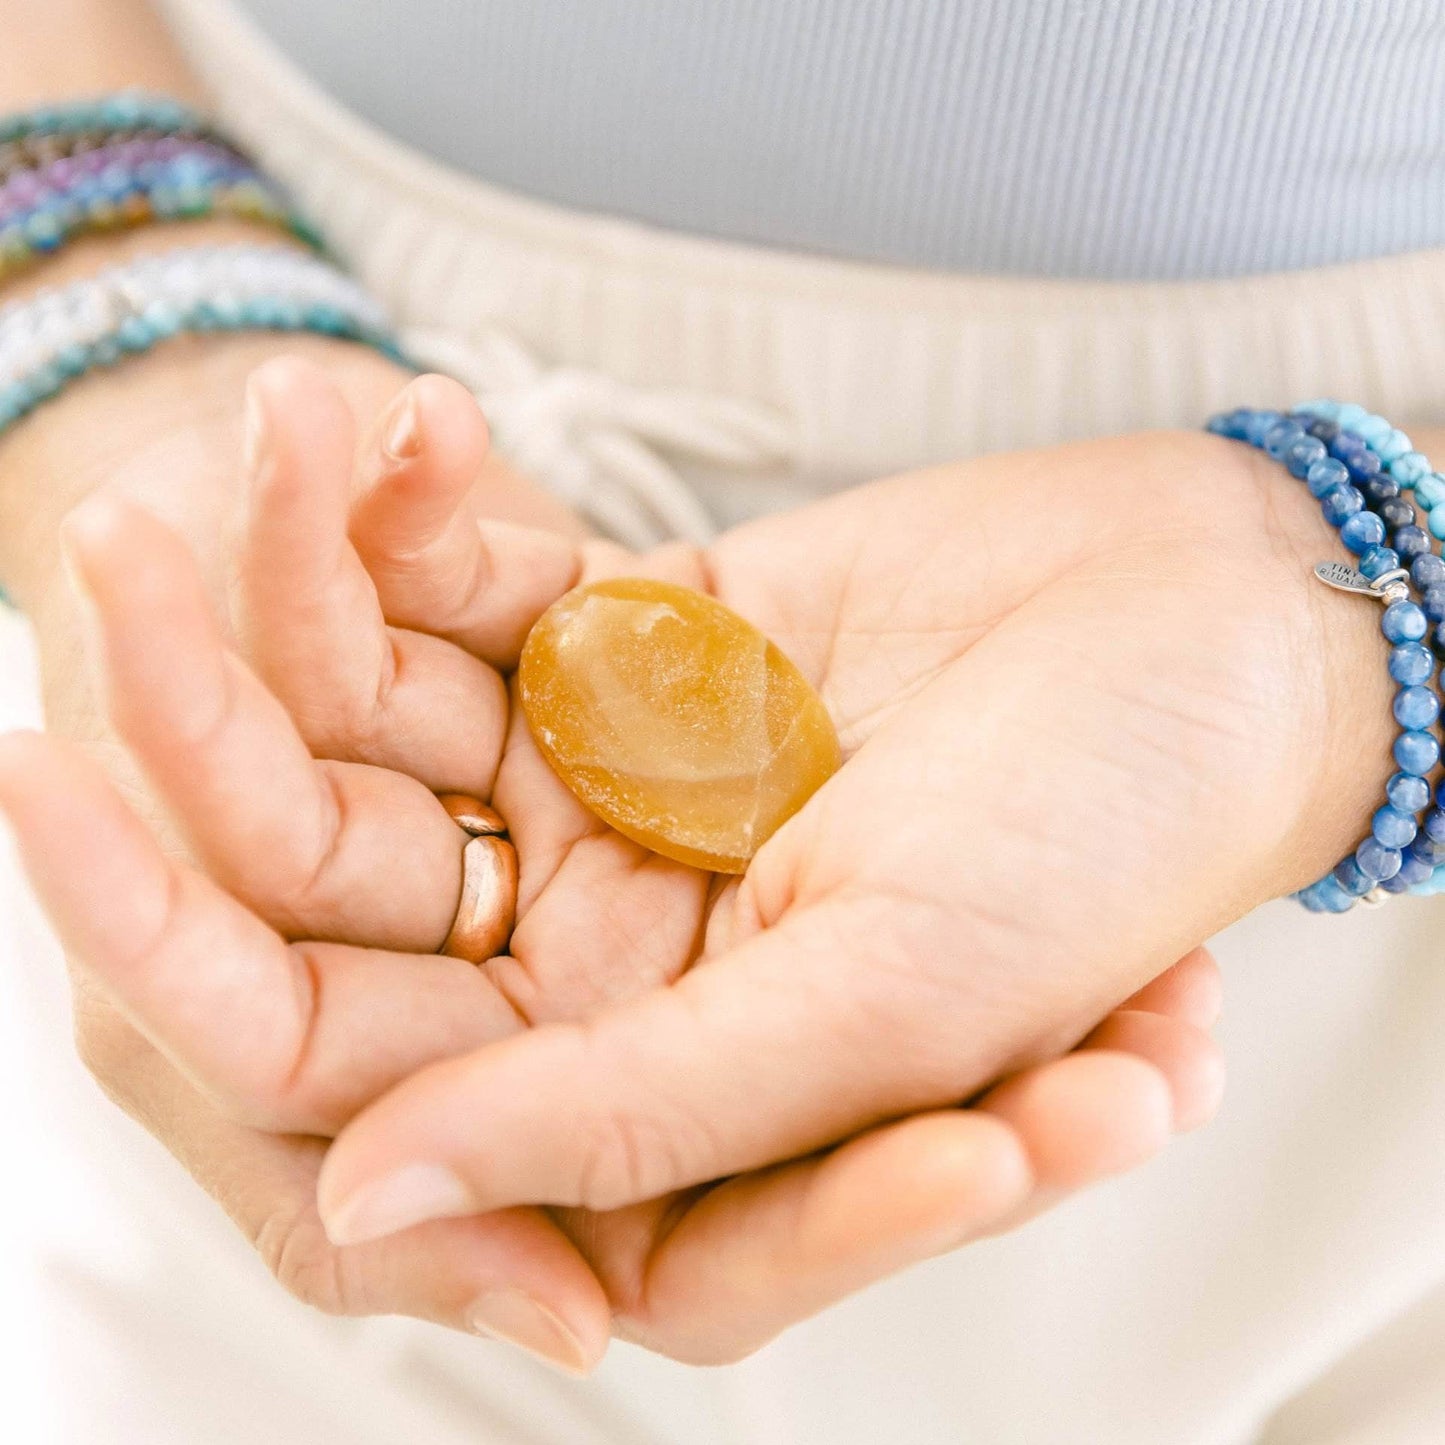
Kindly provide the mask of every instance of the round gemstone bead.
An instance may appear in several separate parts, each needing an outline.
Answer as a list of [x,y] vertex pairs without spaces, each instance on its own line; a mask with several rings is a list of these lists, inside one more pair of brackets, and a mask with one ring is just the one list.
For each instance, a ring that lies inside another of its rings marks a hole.
[[1368,548],[1361,556],[1358,566],[1360,572],[1369,580],[1374,580],[1388,572],[1399,569],[1401,562],[1399,555],[1391,548],[1383,546]]
[[1399,643],[1392,648],[1389,663],[1389,671],[1392,679],[1403,686],[1411,686],[1424,683],[1431,676],[1434,666],[1433,659],[1428,649],[1421,642],[1412,642]]
[[1307,488],[1314,497],[1320,498],[1336,488],[1348,484],[1350,480],[1350,474],[1343,462],[1331,457],[1325,457],[1315,463],[1308,471],[1305,478]]
[[1388,421],[1377,414],[1368,414],[1355,429],[1357,433],[1366,444],[1373,447],[1388,437],[1392,429]]
[[1273,425],[1264,437],[1264,449],[1272,459],[1282,462],[1291,447],[1305,435],[1303,428],[1294,420],[1284,419]]
[[1407,500],[1399,496],[1386,500],[1378,505],[1377,511],[1388,528],[1395,529],[1405,526],[1413,525],[1417,519],[1416,508]]
[[1266,409],[1246,411],[1243,423],[1243,439],[1251,445],[1262,448],[1267,434],[1283,418],[1279,412]]
[[1384,502],[1398,498],[1401,494],[1400,485],[1389,477],[1381,475],[1361,480],[1358,485],[1369,506],[1377,508]]
[[1445,504],[1438,504],[1430,510],[1427,520],[1429,533],[1438,539],[1445,539]]
[[1298,478],[1304,478],[1315,463],[1326,458],[1327,450],[1325,443],[1316,437],[1305,434],[1288,448],[1283,459],[1288,470]]
[[1382,470],[1380,459],[1371,451],[1362,447],[1349,453],[1345,459],[1348,471],[1355,482],[1363,482],[1380,474]]
[[1376,881],[1365,874],[1352,854],[1343,860],[1336,866],[1331,875],[1336,883],[1352,898],[1358,898],[1369,892],[1375,885]]
[[1373,448],[1387,466],[1413,450],[1409,436],[1398,429],[1392,429],[1389,434],[1377,443]]
[[1397,722],[1405,729],[1422,729],[1430,727],[1439,715],[1440,702],[1436,693],[1428,687],[1415,685],[1401,688],[1394,699],[1393,713]]
[[1431,509],[1445,502],[1445,479],[1438,473],[1433,473],[1420,479],[1414,484],[1413,491],[1416,499],[1424,508]]
[[1360,491],[1352,485],[1338,486],[1321,498],[1321,506],[1326,520],[1336,527],[1340,527],[1351,517],[1362,510],[1364,506],[1364,498]]
[[1396,480],[1407,486],[1415,484],[1421,477],[1429,475],[1430,467],[1427,458],[1418,452],[1410,451],[1392,459],[1389,465],[1389,473]]
[[1393,746],[1393,756],[1398,767],[1405,772],[1423,776],[1429,773],[1440,759],[1440,749],[1438,741],[1431,732],[1412,730],[1407,730],[1398,735]]
[[1316,894],[1322,911],[1338,914],[1348,912],[1353,905],[1354,899],[1342,889],[1334,877],[1330,875],[1323,879],[1315,886],[1317,890]]
[[1341,540],[1348,549],[1358,554],[1383,543],[1385,536],[1385,523],[1374,512],[1362,510],[1346,519],[1340,529]]
[[1413,601],[1403,600],[1391,604],[1385,608],[1381,618],[1381,629],[1386,639],[1393,643],[1418,641],[1425,635],[1427,628],[1427,619],[1422,609]]
[[1361,871],[1374,881],[1382,881],[1394,876],[1398,872],[1403,860],[1399,849],[1382,845],[1372,836],[1363,841],[1356,849],[1355,859]]
[[1421,598],[1421,605],[1427,617],[1431,622],[1438,623],[1445,620],[1445,583],[1426,588]]
[[1420,527],[1412,525],[1398,527],[1390,543],[1404,560],[1413,561],[1414,557],[1432,549],[1430,535]]
[[1426,553],[1415,557],[1410,568],[1411,578],[1415,586],[1422,591],[1437,585],[1445,584],[1445,559],[1434,553]]
[[1415,819],[1412,815],[1401,812],[1389,805],[1378,809],[1372,820],[1372,834],[1374,839],[1384,847],[1390,849],[1402,849],[1414,839],[1418,830]]
[[1421,883],[1430,877],[1433,871],[1433,866],[1415,854],[1412,850],[1405,852],[1400,870],[1390,882],[1399,882],[1405,887]]
[[1412,816],[1422,811],[1430,803],[1430,786],[1422,777],[1406,773],[1395,773],[1387,784],[1386,790],[1390,805],[1401,812]]
[[1422,821],[1421,826],[1427,837],[1433,842],[1439,844],[1445,844],[1445,812],[1438,808],[1432,808],[1425,815]]

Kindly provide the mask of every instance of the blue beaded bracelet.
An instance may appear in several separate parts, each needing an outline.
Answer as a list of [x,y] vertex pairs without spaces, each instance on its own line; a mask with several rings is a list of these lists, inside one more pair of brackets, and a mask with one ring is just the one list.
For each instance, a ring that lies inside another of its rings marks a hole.
[[1445,643],[1445,560],[1431,551],[1431,533],[1419,527],[1415,507],[1402,497],[1411,488],[1432,510],[1445,505],[1445,483],[1404,434],[1362,408],[1317,400],[1286,414],[1275,411],[1242,409],[1212,418],[1208,430],[1261,448],[1306,484],[1358,563],[1325,562],[1315,568],[1322,582],[1382,601],[1381,630],[1390,645],[1389,672],[1397,687],[1393,714],[1401,729],[1392,750],[1398,770],[1387,785],[1385,803],[1373,816],[1370,835],[1327,875],[1294,896],[1311,911],[1346,912],[1357,902],[1375,905],[1400,892],[1430,893],[1445,888],[1445,799],[1426,780],[1441,758],[1434,728],[1441,711],[1433,654],[1424,642],[1437,609],[1435,646]]

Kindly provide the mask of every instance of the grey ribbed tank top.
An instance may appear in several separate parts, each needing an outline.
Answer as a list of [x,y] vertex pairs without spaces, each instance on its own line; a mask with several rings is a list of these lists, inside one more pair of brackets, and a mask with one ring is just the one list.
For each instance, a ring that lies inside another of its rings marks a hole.
[[338,99],[397,137],[487,180],[545,199],[719,237],[937,268],[1099,278],[1200,278],[1308,266],[1445,244],[1445,3],[1435,0],[672,0],[244,0],[264,29]]

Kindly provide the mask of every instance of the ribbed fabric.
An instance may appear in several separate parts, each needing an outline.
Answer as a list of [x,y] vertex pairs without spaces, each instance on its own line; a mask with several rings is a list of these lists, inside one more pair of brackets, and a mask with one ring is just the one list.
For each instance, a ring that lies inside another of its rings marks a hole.
[[[760,403],[788,418],[794,435],[786,477],[835,486],[900,469],[984,452],[1163,425],[1195,426],[1211,411],[1245,401],[1263,404],[1322,394],[1352,397],[1408,423],[1445,416],[1445,249],[1318,270],[1234,280],[1132,284],[981,278],[825,259],[708,240],[554,208],[460,175],[360,123],[287,63],[254,27],[222,0],[165,0],[165,7],[217,95],[227,119],[284,180],[404,325],[443,330],[478,349],[502,329],[551,365],[585,368],[637,387],[686,387]],[[774,501],[734,472],[708,497],[722,521]]]
[[305,0],[246,0],[267,31],[328,91],[391,134],[479,177],[536,197],[697,233],[893,263],[980,272],[1127,279],[1216,277],[1326,264],[1445,244],[1445,8],[1435,0],[737,0]]

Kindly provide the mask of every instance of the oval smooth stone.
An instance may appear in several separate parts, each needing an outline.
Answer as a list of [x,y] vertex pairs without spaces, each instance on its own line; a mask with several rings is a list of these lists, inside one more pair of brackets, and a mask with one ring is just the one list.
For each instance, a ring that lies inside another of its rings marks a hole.
[[613,579],[576,588],[553,604],[534,625],[522,649],[518,676],[521,705],[533,735],[551,767],[588,809],[627,837],[664,856],[713,871],[740,873],[765,841],[839,768],[841,757],[837,734],[820,698],[796,667],[756,628],[709,596],[674,584],[642,579]]

